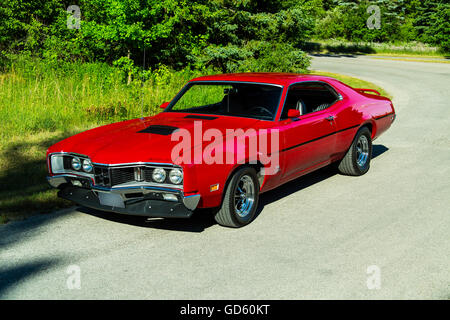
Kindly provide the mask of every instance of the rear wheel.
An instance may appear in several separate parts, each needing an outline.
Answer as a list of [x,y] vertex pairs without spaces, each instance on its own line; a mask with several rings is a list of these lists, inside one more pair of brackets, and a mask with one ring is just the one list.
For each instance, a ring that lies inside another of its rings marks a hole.
[[259,198],[259,184],[255,170],[249,167],[245,167],[236,171],[227,185],[221,207],[215,216],[215,219],[220,225],[230,227],[241,227],[251,222],[255,215]]
[[340,172],[347,175],[358,176],[365,174],[369,170],[370,166],[370,162],[372,155],[372,146],[371,131],[366,127],[362,127],[357,133],[349,149],[344,157],[339,164],[338,168]]

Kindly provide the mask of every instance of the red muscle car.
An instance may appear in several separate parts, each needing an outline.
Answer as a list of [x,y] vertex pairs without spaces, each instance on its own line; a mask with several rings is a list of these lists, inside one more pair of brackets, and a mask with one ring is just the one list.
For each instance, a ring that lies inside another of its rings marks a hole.
[[163,112],[151,117],[140,118],[107,125],[83,132],[55,144],[47,150],[48,178],[50,185],[59,189],[58,195],[80,205],[106,211],[152,217],[190,217],[196,208],[214,208],[215,220],[222,225],[232,227],[243,227],[254,218],[260,194],[298,177],[335,162],[340,172],[347,175],[361,175],[368,172],[372,153],[372,141],[388,129],[395,119],[395,111],[391,101],[374,90],[353,88],[335,79],[321,76],[279,73],[243,73],[199,77],[189,81],[171,102],[162,103]]

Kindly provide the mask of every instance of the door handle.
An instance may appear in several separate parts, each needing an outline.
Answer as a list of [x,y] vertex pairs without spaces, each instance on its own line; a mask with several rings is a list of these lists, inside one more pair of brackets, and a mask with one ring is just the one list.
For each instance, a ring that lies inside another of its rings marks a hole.
[[336,116],[331,115],[325,118],[325,119],[329,121],[334,121],[335,117]]

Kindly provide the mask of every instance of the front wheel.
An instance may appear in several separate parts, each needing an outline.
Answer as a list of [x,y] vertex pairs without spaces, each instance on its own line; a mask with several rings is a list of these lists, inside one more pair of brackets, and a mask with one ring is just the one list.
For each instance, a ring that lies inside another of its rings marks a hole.
[[357,133],[354,139],[352,144],[344,157],[339,164],[338,168],[340,172],[347,175],[358,176],[365,174],[369,170],[370,166],[370,162],[372,155],[372,146],[371,131],[366,127],[362,127]]
[[215,218],[216,222],[223,226],[232,227],[236,228],[241,227],[251,222],[255,215],[259,198],[259,184],[255,170],[249,167],[244,167],[234,173],[226,188],[225,193],[220,210],[216,213]]

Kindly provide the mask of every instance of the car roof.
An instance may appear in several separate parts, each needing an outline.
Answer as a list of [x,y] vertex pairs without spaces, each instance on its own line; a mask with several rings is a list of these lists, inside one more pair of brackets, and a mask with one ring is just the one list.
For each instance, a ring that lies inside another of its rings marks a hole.
[[329,80],[335,80],[332,78],[323,76],[306,74],[286,73],[268,73],[262,72],[260,73],[237,73],[225,74],[211,75],[194,78],[189,82],[202,81],[234,81],[249,82],[264,83],[281,85],[285,86],[293,83],[305,81],[322,81],[329,82]]

